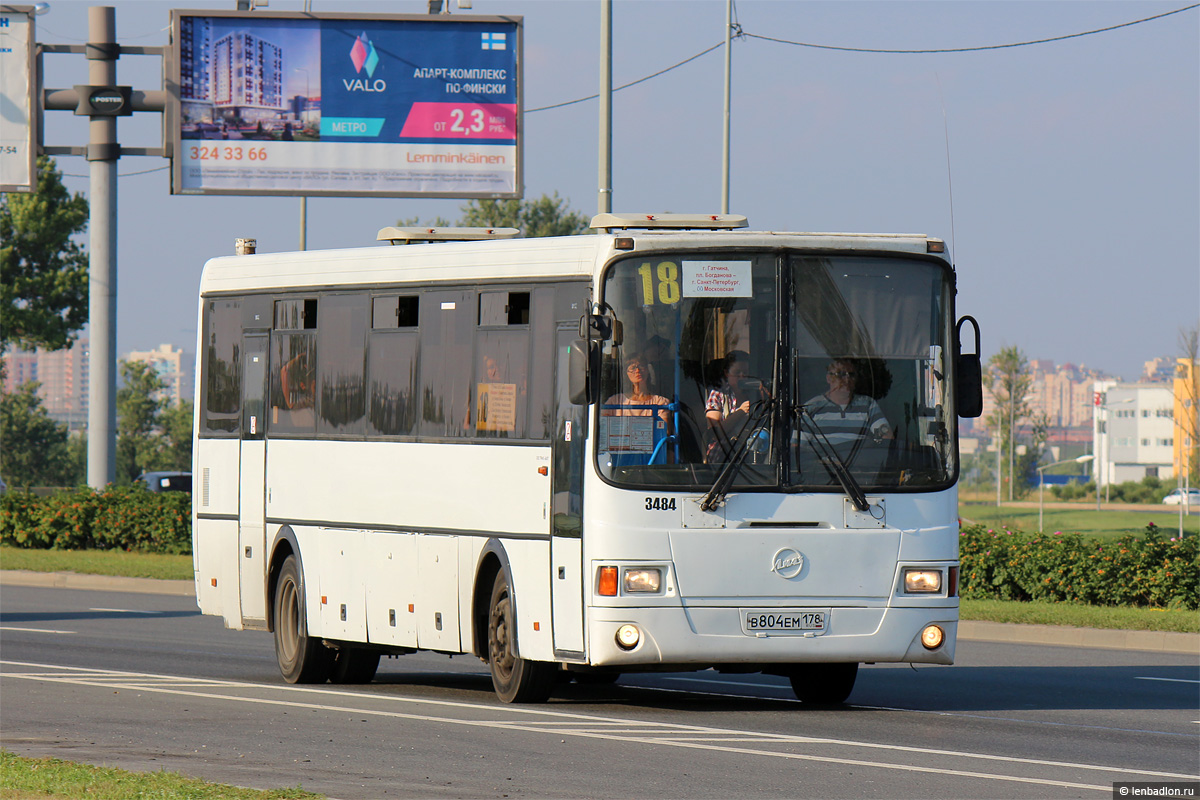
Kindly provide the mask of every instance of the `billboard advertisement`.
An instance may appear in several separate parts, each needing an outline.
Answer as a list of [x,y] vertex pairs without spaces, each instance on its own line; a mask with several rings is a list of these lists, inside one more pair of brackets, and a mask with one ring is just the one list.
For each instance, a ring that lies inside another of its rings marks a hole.
[[322,14],[173,10],[170,73],[175,86],[166,124],[173,136],[172,193],[187,194],[512,198],[521,197],[521,17]]
[[0,4],[0,192],[32,192],[36,183],[36,131],[34,61],[34,7]]

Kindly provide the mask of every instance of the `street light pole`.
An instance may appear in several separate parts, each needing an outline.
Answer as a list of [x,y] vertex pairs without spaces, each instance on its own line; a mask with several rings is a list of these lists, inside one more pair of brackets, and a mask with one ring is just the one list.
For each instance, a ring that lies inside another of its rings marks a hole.
[[1073,459],[1067,459],[1036,467],[1039,477],[1039,533],[1044,530],[1043,516],[1044,502],[1044,470],[1051,467],[1067,463],[1076,463],[1083,464],[1095,460],[1095,454],[1086,454]]

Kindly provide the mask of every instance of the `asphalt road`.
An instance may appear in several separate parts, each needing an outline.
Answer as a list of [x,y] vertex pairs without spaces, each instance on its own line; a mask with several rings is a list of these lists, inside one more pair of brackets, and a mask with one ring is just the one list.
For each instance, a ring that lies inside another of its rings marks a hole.
[[959,641],[957,666],[865,666],[847,707],[816,710],[795,702],[784,680],[756,675],[682,674],[632,675],[607,688],[564,684],[544,706],[503,706],[493,696],[485,668],[476,658],[421,654],[383,661],[377,681],[367,687],[290,687],[279,678],[268,633],[225,631],[218,619],[200,616],[189,597],[8,586],[0,587],[0,745],[11,751],[147,770],[168,769],[232,784],[262,787],[299,786],[337,798],[423,797],[888,798],[1020,798],[1111,797],[1117,781],[1200,781],[1200,655]]

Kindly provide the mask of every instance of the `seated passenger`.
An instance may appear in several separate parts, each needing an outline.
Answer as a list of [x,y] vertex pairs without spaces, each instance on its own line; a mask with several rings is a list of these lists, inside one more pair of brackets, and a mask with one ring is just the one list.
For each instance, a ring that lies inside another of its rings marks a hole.
[[759,381],[749,381],[749,353],[734,349],[725,358],[722,385],[710,391],[706,403],[705,413],[712,435],[711,440],[707,448],[706,461],[711,462],[725,460],[732,454],[733,442],[748,422],[752,405],[768,396],[765,388]]
[[[665,407],[671,402],[668,398],[653,393],[650,387],[650,375],[648,366],[644,358],[635,354],[626,361],[625,372],[626,381],[629,387],[628,391],[613,395],[605,401],[605,405],[634,406],[662,406],[658,413],[665,422],[668,418],[668,412]],[[601,413],[606,416],[653,416],[653,410],[649,408],[604,408]]]
[[[876,401],[868,395],[856,393],[856,382],[859,376],[857,361],[853,359],[839,358],[831,362],[826,373],[828,391],[807,401],[804,406],[813,420],[832,446],[845,456],[847,449],[852,450],[868,438],[880,441],[894,436],[890,425]],[[807,441],[811,434],[805,429],[800,440]]]

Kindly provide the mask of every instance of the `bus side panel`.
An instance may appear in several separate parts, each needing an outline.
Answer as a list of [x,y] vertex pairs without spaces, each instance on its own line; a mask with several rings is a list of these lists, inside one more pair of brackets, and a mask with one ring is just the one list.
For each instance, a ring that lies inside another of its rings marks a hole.
[[198,605],[202,613],[223,616],[227,626],[237,629],[242,627],[238,578],[238,555],[239,440],[200,438],[195,441],[195,481],[193,495],[194,522],[193,533],[193,557]]
[[362,567],[366,562],[365,533],[361,531],[330,528],[317,528],[314,533],[318,556],[316,560],[304,559],[306,583],[319,585],[320,605],[308,608],[319,608],[320,623],[322,635],[327,638],[349,641],[367,641],[366,593],[362,580]]
[[392,527],[407,531],[492,533],[547,534],[546,503],[549,496],[549,478],[538,473],[549,455],[549,447],[398,442],[313,441],[278,439],[268,441],[267,474],[267,517],[271,519],[320,523],[365,529]]
[[368,640],[373,643],[410,647],[417,647],[416,595],[417,581],[417,538],[414,534],[370,532],[366,536],[366,548],[363,575],[366,585],[367,625]]
[[458,536],[418,534],[417,539],[418,576],[416,608],[417,640],[419,648],[448,651],[460,651],[459,623],[459,605]]
[[520,657],[528,660],[545,661],[555,661],[552,635],[550,590],[549,541],[544,540],[505,540],[504,545],[508,554],[517,616],[517,644]]
[[198,519],[193,530],[193,557],[196,581],[197,603],[201,613],[222,616],[227,627],[239,630],[243,628],[240,607],[237,549],[238,545],[238,524],[236,520]]

